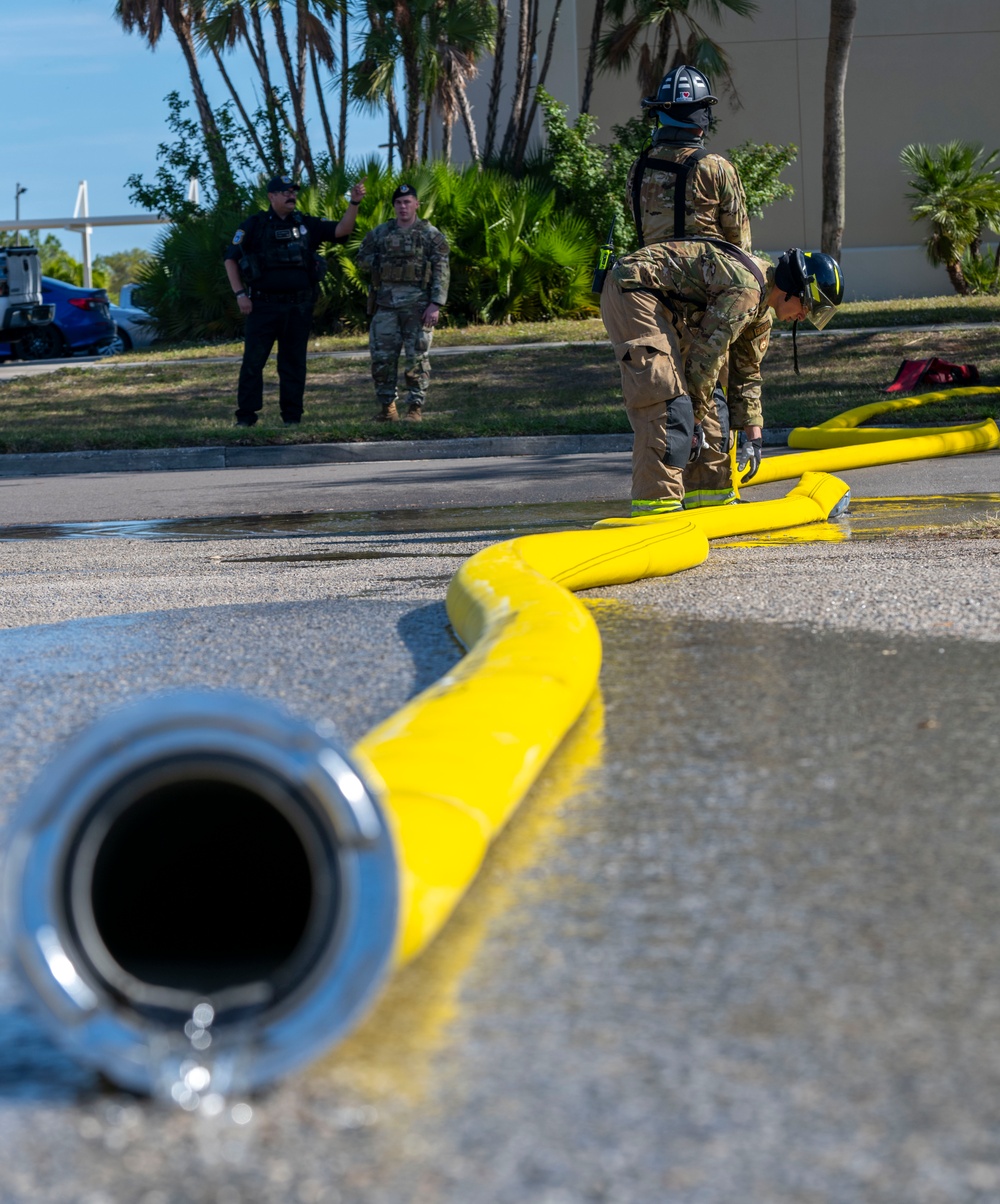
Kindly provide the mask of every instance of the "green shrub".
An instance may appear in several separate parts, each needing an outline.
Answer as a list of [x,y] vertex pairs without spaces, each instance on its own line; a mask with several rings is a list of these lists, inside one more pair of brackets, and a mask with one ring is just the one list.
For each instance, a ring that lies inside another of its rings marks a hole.
[[981,253],[969,249],[961,258],[961,271],[968,289],[968,296],[1000,295],[1000,257],[993,252]]
[[[444,318],[452,325],[575,316],[594,311],[590,286],[595,248],[584,220],[561,209],[553,187],[492,170],[460,169],[438,162],[422,165],[405,176],[421,196],[420,215],[442,229],[451,244],[451,286]],[[224,249],[245,215],[218,209],[183,217],[162,236],[141,275],[150,309],[164,337],[170,340],[238,338],[243,325],[222,265]],[[313,328],[320,332],[366,327],[367,278],[358,271],[353,257],[366,231],[393,216],[391,194],[403,177],[388,173],[379,160],[370,160],[349,173],[335,167],[299,194],[302,211],[336,221],[346,208],[345,193],[351,180],[365,176],[367,193],[353,234],[346,243],[326,248],[329,270],[320,287]],[[254,198],[262,209],[268,204],[265,193]]]

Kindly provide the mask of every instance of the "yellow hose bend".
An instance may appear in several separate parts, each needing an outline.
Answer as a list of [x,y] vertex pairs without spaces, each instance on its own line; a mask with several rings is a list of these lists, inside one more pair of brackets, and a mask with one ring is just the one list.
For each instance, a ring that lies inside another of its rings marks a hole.
[[524,537],[487,548],[464,563],[449,585],[447,607],[453,626],[470,651],[456,668],[363,738],[355,750],[382,779],[386,808],[395,826],[404,879],[399,957],[404,961],[415,955],[438,931],[474,876],[487,848],[590,699],[597,684],[601,655],[600,638],[591,615],[569,590],[668,574],[701,563],[709,553],[705,534],[683,519],[654,531],[575,532]]
[[[991,450],[1000,448],[1000,430],[991,418],[973,427],[949,429],[946,433],[926,434],[922,431],[913,437],[901,437],[854,446],[832,446],[825,449],[764,458],[756,475],[740,488],[751,488],[756,485],[797,478],[807,471],[834,472],[893,463]],[[831,441],[835,442],[838,432],[834,432]]]
[[856,428],[874,416],[963,397],[1000,394],[1000,387],[963,387],[928,393],[913,397],[886,399],[846,411],[814,427],[796,427],[789,433],[788,447],[800,449],[811,449],[799,455],[766,457],[751,481],[739,484],[741,488],[796,478],[806,471],[833,472],[900,462],[997,449],[1000,445],[1000,432],[994,419],[986,419],[977,423],[944,427],[892,428]]
[[[936,391],[914,396],[884,399],[845,411],[812,428],[795,428],[806,429],[832,430],[858,426],[872,417],[965,397],[995,395],[1000,394],[1000,387],[978,386],[974,387],[962,387]],[[919,429],[914,427],[914,433],[919,433]]]
[[486,548],[464,564],[450,583],[447,599],[449,618],[470,653],[450,672],[361,740],[354,752],[381,779],[386,810],[395,829],[403,882],[398,959],[405,962],[418,953],[440,929],[475,875],[492,838],[501,829],[596,690],[601,658],[600,637],[589,611],[570,591],[674,573],[701,563],[708,555],[708,539],[822,520],[847,491],[842,482],[812,474],[785,499],[673,516],[647,525],[523,537]]

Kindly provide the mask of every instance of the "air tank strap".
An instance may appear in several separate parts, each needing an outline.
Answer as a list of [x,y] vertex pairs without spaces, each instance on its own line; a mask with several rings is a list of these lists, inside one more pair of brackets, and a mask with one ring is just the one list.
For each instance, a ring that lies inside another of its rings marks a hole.
[[704,242],[712,244],[724,253],[740,262],[755,278],[760,288],[762,297],[766,295],[767,291],[766,278],[755,259],[741,248],[725,240],[712,236],[700,235],[695,237],[674,238],[662,240],[665,244],[673,241]]
[[685,233],[685,196],[686,182],[690,169],[709,153],[705,148],[696,148],[683,163],[662,158],[649,152],[654,148],[646,148],[638,160],[633,176],[631,200],[639,247],[645,246],[641,205],[641,190],[646,172],[650,170],[661,170],[675,175],[674,192],[674,238],[683,238]]

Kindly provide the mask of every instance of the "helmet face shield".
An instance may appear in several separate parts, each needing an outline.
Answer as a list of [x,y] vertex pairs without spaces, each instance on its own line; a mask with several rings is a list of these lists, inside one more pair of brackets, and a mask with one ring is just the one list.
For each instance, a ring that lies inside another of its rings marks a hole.
[[814,278],[810,278],[801,298],[806,308],[806,316],[810,323],[818,330],[824,329],[835,314],[837,306],[818,286]]

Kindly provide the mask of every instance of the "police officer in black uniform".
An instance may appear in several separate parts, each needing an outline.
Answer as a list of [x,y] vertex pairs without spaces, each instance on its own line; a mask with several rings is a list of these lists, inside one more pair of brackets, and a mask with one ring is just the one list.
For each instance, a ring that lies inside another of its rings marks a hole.
[[236,425],[249,427],[255,424],[263,404],[263,370],[276,340],[278,344],[279,405],[284,424],[299,424],[302,415],[308,342],[318,283],[325,271],[325,261],[316,253],[322,243],[344,242],[354,229],[358,208],[366,190],[363,180],[351,186],[348,210],[337,223],[300,213],[295,207],[299,186],[288,176],[275,176],[267,185],[270,209],[250,216],[238,229],[225,253],[225,268],[241,313],[246,317],[244,354],[238,384]]

